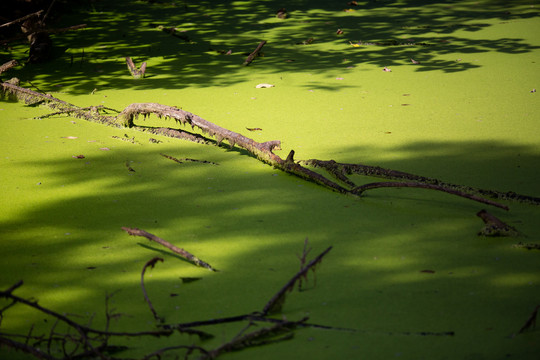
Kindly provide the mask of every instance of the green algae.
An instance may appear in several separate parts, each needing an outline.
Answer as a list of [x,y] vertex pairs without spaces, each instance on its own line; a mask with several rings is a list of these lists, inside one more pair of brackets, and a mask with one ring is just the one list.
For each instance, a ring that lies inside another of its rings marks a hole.
[[[293,340],[223,356],[231,358],[373,358],[534,358],[538,352],[538,330],[513,337],[538,303],[540,271],[537,252],[511,248],[519,240],[479,238],[478,205],[446,195],[411,189],[374,191],[360,200],[344,197],[278,171],[238,151],[156,137],[161,143],[149,142],[152,136],[127,129],[115,129],[64,116],[36,119],[52,110],[2,101],[0,113],[1,255],[0,284],[3,290],[22,278],[25,282],[18,295],[38,298],[42,306],[86,316],[96,313],[92,324],[103,325],[105,294],[118,290],[113,305],[126,315],[113,324],[116,329],[146,329],[154,326],[138,283],[141,269],[152,256],[165,255],[145,242],[126,236],[121,226],[139,227],[186,249],[223,271],[213,274],[169,256],[147,275],[146,286],[158,313],[172,323],[228,316],[259,310],[299,268],[298,255],[307,236],[314,254],[333,244],[333,250],[318,268],[316,286],[289,294],[282,313],[290,320],[310,315],[310,322],[359,330],[355,332],[300,329]],[[272,17],[280,5],[273,2],[215,2],[176,6],[144,3],[96,4],[96,9],[69,18],[69,23],[89,21],[87,30],[55,36],[58,54],[51,63],[18,68],[7,73],[78,106],[102,105],[121,110],[133,102],[154,102],[180,107],[219,125],[262,141],[282,139],[282,157],[294,148],[297,159],[316,158],[383,166],[463,184],[538,196],[539,130],[537,93],[531,92],[538,84],[537,8],[525,1],[511,7],[494,2],[464,2],[452,5],[397,2],[383,6],[367,3],[350,14],[342,11],[347,4],[297,3],[284,22]],[[525,242],[538,242],[538,208],[509,202],[510,212],[492,211],[527,236]],[[31,324],[44,321],[42,315],[16,307],[2,320],[2,331],[25,333]],[[354,47],[348,42],[411,39],[436,43],[428,47]],[[120,341],[134,348],[121,356],[136,357],[172,343],[168,340]],[[148,62],[147,78],[135,81],[126,69],[124,56]],[[212,328],[220,336],[202,346],[215,347],[235,336],[243,324]],[[164,33],[151,24],[179,27],[191,38],[192,44]],[[240,65],[264,35],[264,55],[245,68]],[[159,154],[213,161],[220,166],[197,163],[176,164]],[[22,44],[1,57],[24,59]],[[181,277],[199,277],[203,280],[183,285]],[[194,342],[190,337],[176,337],[173,344]],[[151,118],[144,125],[173,126]],[[453,330],[454,336],[419,335]],[[258,83],[273,83],[275,88],[255,89]],[[316,40],[310,45],[295,45],[311,36]],[[234,49],[230,57],[215,51]],[[335,29],[344,29],[344,36],[336,36]],[[246,127],[263,129],[251,134]],[[134,137],[135,143],[118,140]]]

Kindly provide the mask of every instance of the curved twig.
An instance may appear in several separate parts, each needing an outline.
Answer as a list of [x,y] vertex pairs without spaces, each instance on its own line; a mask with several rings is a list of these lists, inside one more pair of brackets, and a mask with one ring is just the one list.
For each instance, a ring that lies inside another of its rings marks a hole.
[[444,192],[469,199],[471,200],[490,205],[506,210],[510,209],[505,205],[486,199],[467,193],[453,189],[446,188],[438,185],[429,184],[412,182],[376,182],[359,186],[351,190],[351,193],[358,195],[360,195],[365,191],[378,188],[391,187],[395,187],[400,188],[404,187],[419,188],[435,190]]
[[144,296],[145,300],[147,303],[155,319],[159,322],[163,322],[165,320],[164,319],[158,316],[147,294],[144,284],[144,275],[147,267],[149,267],[154,268],[154,267],[158,261],[162,262],[164,261],[163,259],[158,257],[154,257],[154,258],[150,260],[145,264],[141,273],[141,286]]

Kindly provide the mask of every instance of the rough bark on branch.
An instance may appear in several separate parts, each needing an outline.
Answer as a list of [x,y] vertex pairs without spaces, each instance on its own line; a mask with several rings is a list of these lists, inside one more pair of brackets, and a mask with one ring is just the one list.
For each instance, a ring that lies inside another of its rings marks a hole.
[[6,71],[18,65],[17,61],[16,60],[12,60],[0,65],[0,74],[1,74]]
[[[50,107],[68,113],[73,116],[115,127],[129,127],[141,131],[203,143],[209,143],[208,139],[203,136],[187,132],[179,129],[143,127],[134,125],[134,119],[141,115],[145,117],[153,114],[161,118],[170,118],[184,125],[188,124],[193,128],[197,128],[207,135],[214,138],[219,146],[225,139],[231,147],[238,146],[245,149],[260,160],[286,172],[344,194],[359,196],[368,187],[358,187],[346,176],[352,174],[358,174],[370,176],[378,176],[396,180],[401,179],[414,180],[417,187],[442,191],[505,209],[506,206],[482,198],[486,196],[507,200],[513,200],[540,205],[540,198],[517,194],[512,192],[504,193],[445,183],[438,180],[397,171],[358,164],[344,164],[333,161],[323,161],[314,159],[303,161],[294,161],[294,150],[291,151],[285,160],[273,153],[274,148],[280,149],[281,142],[277,140],[260,143],[239,133],[223,128],[196,115],[176,107],[153,103],[135,103],[128,106],[117,116],[101,115],[96,107],[86,110],[56,98],[48,94],[39,93],[4,81],[0,86],[1,93],[14,95],[20,100],[32,105],[44,103]],[[323,168],[347,186],[345,187],[306,167],[301,164]],[[384,185],[395,187],[399,185]]]

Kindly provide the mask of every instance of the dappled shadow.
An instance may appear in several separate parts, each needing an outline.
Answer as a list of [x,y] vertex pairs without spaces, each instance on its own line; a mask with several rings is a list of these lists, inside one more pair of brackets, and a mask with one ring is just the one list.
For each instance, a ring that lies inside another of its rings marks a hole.
[[[238,152],[210,146],[183,146],[181,141],[159,144],[114,146],[120,140],[103,138],[95,147],[109,146],[111,151],[91,152],[82,160],[67,155],[79,151],[77,141],[52,139],[43,142],[44,132],[33,145],[44,150],[54,142],[65,141],[64,158],[36,159],[18,166],[33,169],[33,178],[14,181],[4,191],[25,192],[28,199],[39,198],[38,204],[14,202],[22,209],[13,217],[0,223],[2,253],[11,255],[2,261],[4,268],[19,269],[19,274],[3,275],[1,285],[6,288],[25,274],[28,287],[20,292],[37,297],[43,306],[53,298],[57,310],[73,312],[102,312],[104,293],[122,289],[115,297],[125,316],[114,326],[142,330],[152,316],[143,303],[138,281],[144,262],[157,255],[166,257],[147,280],[147,289],[159,314],[164,314],[169,322],[182,322],[234,315],[259,309],[298,269],[303,240],[308,236],[313,256],[332,244],[334,248],[317,271],[317,285],[304,292],[289,294],[284,313],[288,318],[303,317],[308,310],[312,322],[363,330],[347,340],[347,348],[363,339],[366,332],[376,337],[380,345],[397,342],[389,333],[433,331],[482,332],[485,339],[485,317],[492,312],[504,312],[517,319],[532,293],[526,282],[531,278],[532,255],[509,247],[515,239],[483,239],[475,236],[482,224],[474,215],[479,205],[447,195],[413,190],[381,190],[357,199],[339,195],[280,172]],[[474,173],[477,181],[497,185],[491,178],[510,169],[520,172],[515,178],[538,179],[537,168],[517,168],[516,157],[528,164],[540,163],[540,156],[534,148],[494,142],[449,143],[421,142],[394,149],[407,152],[407,158],[375,164],[436,177],[453,173],[453,181],[464,183]],[[167,255],[145,240],[128,237],[120,226],[132,226],[145,229],[195,254],[222,272],[213,274]],[[493,211],[528,235],[530,240],[539,239],[535,231],[538,208],[511,203],[512,212]],[[185,151],[195,158],[218,162],[218,166],[198,163],[177,164],[159,155],[165,153],[180,157]],[[202,277],[200,281],[187,285],[182,283],[180,277]],[[12,327],[24,332],[26,313]],[[358,156],[358,149],[350,148],[341,152],[348,158]],[[477,297],[496,299],[488,308]],[[501,326],[494,332],[497,337],[510,331]],[[135,139],[142,142],[147,136],[140,133]],[[493,346],[496,353],[507,346]],[[127,160],[135,173],[124,166]],[[519,185],[506,178],[503,183]],[[508,310],[511,290],[512,311]],[[455,341],[466,344],[462,336]],[[103,320],[94,319],[95,327]]]
[[[410,64],[411,57],[420,63],[414,69],[419,72],[432,71],[459,72],[481,66],[468,60],[447,57],[457,54],[492,52],[515,54],[529,52],[537,47],[514,37],[486,38],[470,35],[491,27],[494,23],[505,23],[538,16],[537,9],[518,4],[510,5],[494,2],[478,9],[472,3],[456,4],[437,2],[426,5],[423,1],[384,2],[362,1],[350,12],[343,12],[346,3],[293,1],[288,7],[289,17],[284,20],[277,19],[274,14],[280,7],[276,1],[259,0],[249,2],[215,1],[163,3],[110,2],[97,2],[90,8],[74,9],[74,13],[64,17],[62,24],[89,23],[86,30],[55,35],[56,54],[51,64],[27,65],[24,70],[25,77],[37,76],[48,84],[61,84],[77,91],[89,92],[98,84],[102,87],[142,89],[225,86],[246,80],[255,70],[241,65],[246,57],[262,39],[269,42],[263,49],[264,57],[256,60],[252,67],[263,73],[326,71],[343,68],[344,58],[354,65],[373,65],[378,67]],[[125,56],[132,56],[138,65],[143,61],[148,61],[148,77],[143,81],[133,81],[126,69]],[[179,38],[158,29],[159,26],[176,28]],[[315,39],[311,45],[298,45],[309,38]],[[351,46],[360,42],[382,45]],[[335,33],[340,28],[344,33],[340,35]],[[231,49],[232,55],[222,55]],[[7,59],[11,55],[4,53],[2,57]]]
[[[289,293],[283,315],[292,320],[310,315],[310,322],[360,329],[355,333],[302,329],[292,342],[236,353],[235,359],[295,358],[299,349],[309,358],[393,358],[406,351],[411,359],[436,346],[436,352],[458,358],[477,358],[477,343],[489,344],[481,355],[486,358],[538,353],[537,331],[525,338],[507,339],[527,318],[538,294],[538,253],[511,248],[518,241],[538,243],[539,207],[509,203],[510,211],[490,210],[527,237],[490,239],[476,236],[483,224],[474,214],[484,206],[449,195],[417,189],[379,189],[358,199],[334,193],[264,165],[245,152],[160,138],[161,144],[148,143],[149,135],[61,118],[33,119],[21,105],[3,133],[0,180],[3,196],[0,223],[2,266],[0,285],[3,290],[22,278],[26,282],[19,292],[59,311],[87,315],[96,328],[103,324],[104,295],[122,289],[114,298],[118,311],[126,315],[113,324],[115,329],[143,330],[155,326],[139,288],[141,267],[153,256],[164,256],[165,262],[148,272],[146,286],[158,313],[173,323],[235,315],[259,309],[298,270],[304,239],[309,238],[311,259],[330,245],[334,246],[316,273],[316,286],[311,273],[308,291]],[[48,81],[47,88],[63,83],[78,93],[90,92],[98,82],[113,89],[183,88],[228,85],[252,79],[253,73],[320,72],[361,64],[381,66],[409,62],[409,57],[421,60],[415,71],[465,71],[481,66],[453,58],[453,52],[529,52],[536,47],[510,36],[496,40],[467,37],[500,22],[535,16],[534,10],[505,11],[507,5],[501,1],[477,11],[437,3],[418,9],[425,1],[365,1],[354,14],[341,11],[346,2],[295,1],[287,21],[274,19],[276,2],[179,2],[174,8],[160,0],[154,5],[132,2],[118,14],[105,11],[109,2],[98,3],[89,14],[89,29],[79,33],[57,35],[58,57],[50,64],[26,66],[21,72]],[[538,184],[540,155],[536,144],[524,145],[517,140],[418,141],[392,146],[339,146],[338,136],[319,133],[332,143],[333,160],[392,168],[455,183],[540,196]],[[186,249],[221,271],[216,274],[193,266],[141,238],[130,237],[121,230],[122,226],[140,227]],[[27,333],[30,325],[43,319],[18,309],[13,318],[3,317],[2,328]],[[137,64],[149,60],[149,77],[141,81],[131,80],[122,57],[133,56]],[[404,38],[434,44],[429,46],[351,46],[348,41],[378,42]],[[269,29],[273,35],[252,67],[241,67],[245,52],[253,50]],[[191,43],[162,32],[153,25],[185,27]],[[456,337],[434,339],[405,332],[456,331]],[[161,154],[212,161],[220,165],[172,162]],[[235,328],[216,329],[216,346],[240,330]],[[331,90],[339,88],[318,79],[304,87]],[[155,349],[156,343],[141,343],[129,344],[137,349]],[[136,145],[111,138],[112,134],[124,139],[135,135]],[[289,140],[286,146],[302,146],[289,133],[283,133]],[[196,277],[202,280],[184,285],[181,277]],[[296,45],[310,36],[317,40],[311,45]],[[302,131],[316,127],[303,118]],[[377,13],[383,6],[394,6],[388,14]],[[231,49],[234,55],[221,55],[216,51]],[[344,29],[345,37],[334,34],[337,27]],[[79,15],[63,20],[72,25]],[[355,177],[359,183],[377,180]],[[77,135],[79,139],[58,138],[62,136]],[[288,130],[276,121],[279,132]],[[370,133],[353,133],[361,139]],[[185,338],[174,344],[194,342]],[[388,156],[377,158],[379,149]],[[83,153],[84,159],[71,157]]]

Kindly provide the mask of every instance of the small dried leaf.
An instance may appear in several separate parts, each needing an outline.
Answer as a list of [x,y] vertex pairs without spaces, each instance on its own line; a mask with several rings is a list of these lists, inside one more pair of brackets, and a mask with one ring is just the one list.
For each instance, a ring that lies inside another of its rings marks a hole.
[[261,84],[256,85],[256,88],[270,88],[276,86],[272,84],[263,83]]
[[74,155],[71,157],[79,159],[84,159],[85,157],[85,156],[81,154],[82,155]]
[[384,66],[383,71],[387,72],[391,72],[393,70],[389,69],[391,68],[385,67]]

